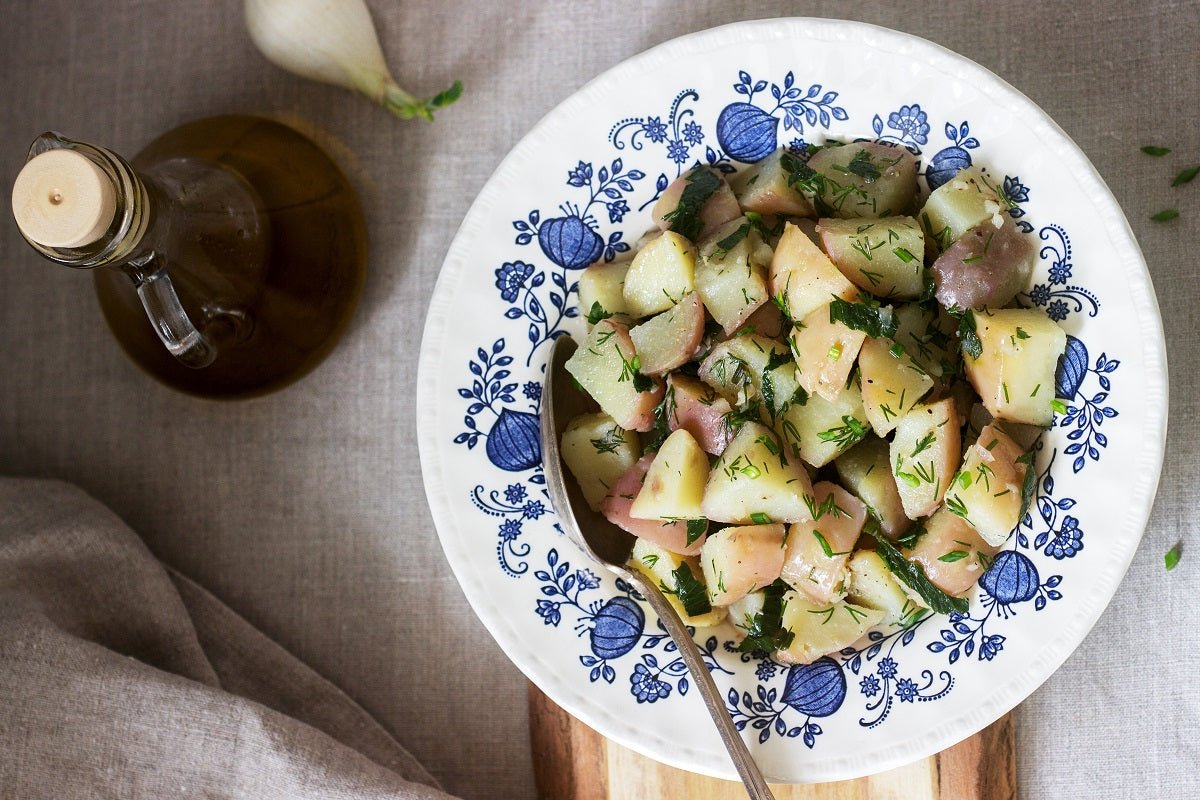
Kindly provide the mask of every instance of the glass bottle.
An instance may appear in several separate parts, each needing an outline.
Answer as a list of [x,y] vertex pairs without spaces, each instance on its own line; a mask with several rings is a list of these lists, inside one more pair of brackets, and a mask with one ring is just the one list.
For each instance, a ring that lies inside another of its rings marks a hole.
[[95,289],[108,325],[126,352],[149,374],[183,391],[211,397],[245,397],[281,388],[315,367],[334,346],[352,315],[366,278],[366,230],[357,197],[342,172],[317,145],[290,127],[271,120],[246,116],[222,116],[195,121],[162,135],[129,162],[107,149],[46,132],[35,140],[13,190],[13,211],[24,238],[43,256],[62,265],[93,270]]

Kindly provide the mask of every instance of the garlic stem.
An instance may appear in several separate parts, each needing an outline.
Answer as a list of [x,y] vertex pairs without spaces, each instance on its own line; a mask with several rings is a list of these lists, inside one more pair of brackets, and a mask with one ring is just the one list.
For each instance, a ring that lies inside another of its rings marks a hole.
[[245,14],[247,27],[252,39],[268,60],[280,67],[306,78],[344,87],[360,92],[402,119],[420,118],[432,121],[434,111],[453,103],[462,93],[462,84],[457,81],[449,88],[430,98],[418,98],[400,87],[389,72],[368,9],[362,0],[245,0]]

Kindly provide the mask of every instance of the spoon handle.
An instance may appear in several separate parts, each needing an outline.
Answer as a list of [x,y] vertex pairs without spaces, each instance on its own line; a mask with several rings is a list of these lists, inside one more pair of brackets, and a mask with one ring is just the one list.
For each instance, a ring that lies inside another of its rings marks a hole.
[[727,711],[723,700],[690,634],[674,608],[661,593],[657,587],[636,571],[618,570],[628,582],[632,583],[647,600],[658,616],[674,642],[700,693],[728,752],[748,792],[750,800],[774,800],[774,797]]

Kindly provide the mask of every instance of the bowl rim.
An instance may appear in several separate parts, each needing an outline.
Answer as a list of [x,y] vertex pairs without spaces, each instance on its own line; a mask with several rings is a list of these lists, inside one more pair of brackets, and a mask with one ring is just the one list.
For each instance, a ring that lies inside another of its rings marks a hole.
[[[552,135],[554,128],[587,110],[595,94],[675,58],[746,43],[798,37],[825,40],[853,39],[871,48],[886,43],[917,57],[933,68],[953,67],[957,76],[989,99],[1001,101],[1021,115],[1025,123],[1075,174],[1103,217],[1097,220],[1112,236],[1116,258],[1128,266],[1132,303],[1142,347],[1138,354],[1149,384],[1138,388],[1146,411],[1141,450],[1122,531],[1135,531],[1120,553],[1112,554],[1097,573],[1090,591],[1076,602],[1071,626],[1022,667],[1019,677],[1009,680],[943,723],[871,754],[869,765],[849,756],[822,757],[805,765],[804,782],[842,780],[888,770],[932,755],[987,727],[1035,691],[1078,648],[1115,595],[1144,534],[1159,481],[1165,448],[1169,385],[1162,323],[1149,271],[1129,223],[1107,184],[1081,149],[1044,110],[997,75],[967,57],[921,37],[864,22],[832,18],[784,17],[736,22],[675,37],[628,58],[596,76],[544,115],[501,161],[471,205],[445,257],[427,311],[418,364],[418,386],[433,387],[444,360],[443,352],[455,308],[446,288],[452,274],[465,267],[466,256],[486,217],[502,201],[503,187]],[[428,502],[444,553],[472,609],[511,662],[558,705],[615,743],[677,768],[737,781],[731,762],[712,763],[711,753],[652,736],[613,712],[598,706],[573,677],[565,681],[539,654],[521,648],[519,632],[500,611],[488,604],[488,592],[464,551],[448,532],[452,504],[439,453],[446,444],[437,439],[438,398],[430,391],[418,392],[415,418],[422,475]]]

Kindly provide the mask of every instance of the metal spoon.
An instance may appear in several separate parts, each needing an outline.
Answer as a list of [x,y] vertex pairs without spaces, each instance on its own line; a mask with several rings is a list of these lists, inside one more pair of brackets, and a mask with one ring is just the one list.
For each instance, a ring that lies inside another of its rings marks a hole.
[[559,440],[568,421],[575,416],[592,410],[584,396],[573,387],[564,364],[577,348],[568,335],[554,341],[546,376],[542,402],[541,441],[547,487],[564,533],[585,553],[633,586],[646,598],[673,640],[698,689],[739,774],[752,800],[774,800],[773,795],[726,710],[724,702],[687,629],[676,612],[657,587],[637,571],[625,567],[634,545],[634,537],[589,508],[574,480],[566,480],[559,452]]

